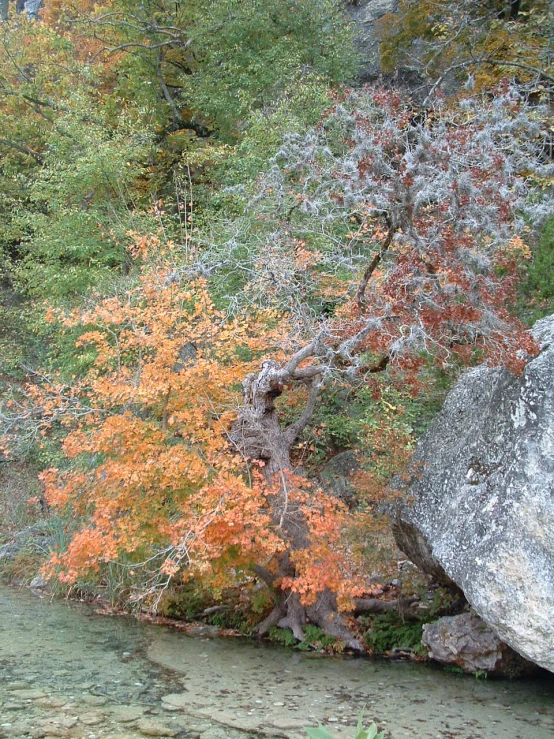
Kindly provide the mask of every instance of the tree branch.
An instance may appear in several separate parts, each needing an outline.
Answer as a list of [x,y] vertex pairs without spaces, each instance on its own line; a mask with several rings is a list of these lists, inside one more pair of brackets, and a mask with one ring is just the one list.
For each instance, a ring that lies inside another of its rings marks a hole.
[[39,164],[43,164],[43,159],[41,155],[22,144],[18,144],[14,142],[10,141],[6,139],[0,138],[0,143],[21,153],[27,155],[31,157]]
[[312,417],[317,407],[320,390],[323,384],[322,378],[312,380],[307,401],[303,411],[300,417],[295,422],[291,424],[285,429],[284,434],[287,441],[292,444],[302,432]]
[[366,307],[365,293],[369,281],[388,250],[392,242],[397,229],[393,225],[391,218],[387,214],[386,219],[388,227],[388,233],[383,243],[378,251],[374,255],[371,261],[365,271],[356,293],[356,300],[359,309],[362,310]]
[[420,600],[416,595],[409,598],[403,598],[391,601],[386,601],[374,598],[365,599],[361,598],[354,599],[354,615],[360,615],[366,613],[383,613],[395,610],[400,611],[404,608]]

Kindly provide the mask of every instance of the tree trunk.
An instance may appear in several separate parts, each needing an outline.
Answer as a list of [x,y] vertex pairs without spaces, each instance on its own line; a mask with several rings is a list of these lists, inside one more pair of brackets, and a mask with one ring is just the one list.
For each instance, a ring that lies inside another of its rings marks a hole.
[[[316,355],[317,344],[316,340],[296,353],[284,366],[272,360],[265,361],[258,373],[249,375],[243,383],[243,404],[231,433],[232,442],[245,457],[265,461],[264,476],[277,492],[269,498],[274,524],[279,527],[289,547],[288,551],[282,556],[277,573],[273,574],[259,566],[254,568],[255,573],[270,587],[282,577],[294,577],[295,571],[290,556],[291,552],[306,548],[309,544],[309,532],[302,513],[288,500],[287,472],[299,473],[291,469],[291,448],[311,418],[317,406],[324,368],[317,360],[307,367],[299,368],[301,362]],[[289,590],[278,591],[274,611],[258,626],[257,633],[264,636],[272,626],[288,627],[299,641],[304,640],[304,625],[309,622],[345,643],[348,648],[363,652],[363,647],[348,627],[343,616],[338,612],[335,594],[327,589],[319,594],[315,603],[308,606],[302,604],[299,595]],[[304,408],[298,420],[283,429],[277,414],[274,401],[283,393],[285,386],[302,382],[309,386],[309,394]]]

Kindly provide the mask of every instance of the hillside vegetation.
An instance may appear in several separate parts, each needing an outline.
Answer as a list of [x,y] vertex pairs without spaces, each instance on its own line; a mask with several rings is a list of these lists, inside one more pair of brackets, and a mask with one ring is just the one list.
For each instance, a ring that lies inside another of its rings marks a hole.
[[[359,57],[344,6],[339,0],[197,0],[193,2],[46,0],[38,21],[14,15],[0,27],[1,212],[0,229],[4,466],[11,471],[0,505],[7,511],[3,534],[48,515],[51,536],[42,571],[65,590],[100,588],[115,602],[187,616],[233,594],[241,626],[264,634],[287,626],[296,640],[304,641],[307,623],[355,650],[363,648],[350,615],[375,609],[375,570],[388,577],[392,563],[386,515],[393,495],[389,487],[460,369],[479,362],[504,364],[517,373],[537,350],[525,329],[530,321],[552,310],[553,222],[552,215],[552,11],[548,2],[404,2],[380,22],[383,70],[411,67],[420,82],[414,92],[356,85]],[[329,460],[352,450],[357,472],[346,485],[328,484]],[[13,470],[21,469],[21,491],[14,490]],[[35,469],[41,484],[24,483]]]

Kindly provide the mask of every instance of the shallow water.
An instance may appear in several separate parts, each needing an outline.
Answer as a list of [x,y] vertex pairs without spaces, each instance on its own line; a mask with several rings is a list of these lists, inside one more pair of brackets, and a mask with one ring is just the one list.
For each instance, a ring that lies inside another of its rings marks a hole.
[[172,735],[183,738],[219,739],[263,736],[305,737],[302,727],[323,721],[334,737],[352,737],[357,712],[365,706],[367,718],[375,720],[396,739],[553,739],[554,733],[554,678],[519,681],[479,680],[448,673],[428,665],[395,664],[358,659],[333,659],[235,640],[192,639],[173,629],[137,623],[129,618],[96,616],[90,606],[41,599],[25,591],[0,587],[0,737],[68,737],[78,739],[141,739],[146,736]]

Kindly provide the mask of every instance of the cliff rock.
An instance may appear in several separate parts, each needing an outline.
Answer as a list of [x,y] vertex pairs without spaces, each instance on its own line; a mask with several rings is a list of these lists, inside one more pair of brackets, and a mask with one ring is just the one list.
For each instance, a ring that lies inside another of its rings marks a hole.
[[397,5],[397,0],[348,0],[347,9],[355,28],[356,42],[362,63],[361,77],[363,82],[372,81],[378,78],[381,72],[379,54],[379,42],[375,30],[375,25],[378,20],[388,13],[395,12]]

